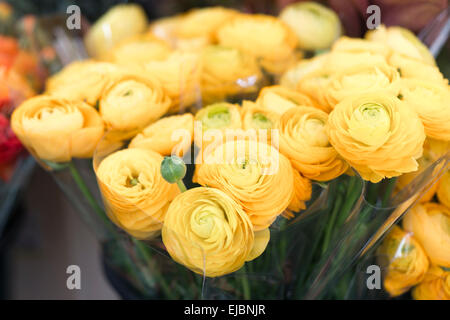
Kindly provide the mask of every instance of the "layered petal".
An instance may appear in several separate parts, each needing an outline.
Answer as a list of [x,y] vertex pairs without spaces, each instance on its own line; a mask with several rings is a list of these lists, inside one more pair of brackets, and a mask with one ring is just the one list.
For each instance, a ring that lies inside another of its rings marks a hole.
[[416,160],[422,155],[425,136],[424,128],[417,114],[395,96],[381,92],[358,95],[348,98],[339,103],[329,115],[327,130],[331,144],[344,159],[360,173],[363,179],[377,182],[386,177],[392,177],[418,170],[418,164]]
[[163,157],[159,154],[151,150],[133,148],[117,151],[109,155],[100,162],[96,171],[97,178],[107,212],[112,221],[134,237],[145,239],[154,236],[162,227],[169,204],[179,192],[177,184],[170,184],[164,180],[160,173],[160,168]]
[[[255,258],[252,253],[255,237],[251,223],[241,206],[229,196],[218,189],[201,187],[191,189],[178,195],[170,205],[166,215],[162,233],[162,239],[165,246],[170,255],[174,260],[199,274],[211,277],[216,277],[233,272],[241,268],[247,259]],[[260,252],[265,250],[256,250]]]

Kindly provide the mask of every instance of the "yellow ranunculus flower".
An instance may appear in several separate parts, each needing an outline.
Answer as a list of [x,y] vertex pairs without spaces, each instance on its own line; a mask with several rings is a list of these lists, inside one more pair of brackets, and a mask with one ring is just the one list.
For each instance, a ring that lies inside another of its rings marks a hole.
[[41,159],[58,162],[63,162],[70,161],[72,157],[79,158],[87,158],[92,157],[94,150],[104,131],[104,126],[101,118],[96,110],[82,101],[75,101],[63,99],[59,99],[51,96],[41,95],[29,99],[24,102],[13,112],[11,120],[11,127],[23,144],[29,149],[32,154]]
[[277,124],[280,136],[280,152],[291,160],[293,167],[301,173],[305,177],[313,180],[324,181],[332,180],[345,172],[349,166],[341,159],[336,151],[330,144],[326,130],[328,114],[316,108],[300,106],[300,107],[290,110],[283,114]]
[[448,85],[448,80],[444,78],[438,67],[433,65],[429,65],[417,60],[400,55],[401,54],[394,53],[388,58],[388,62],[391,66],[396,67],[402,78],[413,78],[422,80],[427,81],[435,82],[444,85]]
[[391,55],[391,51],[390,47],[383,43],[370,41],[364,39],[354,38],[343,36],[334,43],[332,47],[332,52],[337,52],[342,51],[340,52],[357,53],[371,53],[371,54],[384,56],[386,58]]
[[190,52],[183,52],[176,50],[165,59],[160,61],[151,61],[145,65],[145,71],[159,79],[166,93],[171,99],[172,102],[170,107],[169,112],[178,112],[183,110],[188,106],[194,103],[200,96],[201,59],[198,54]]
[[248,101],[243,101],[243,106],[241,110],[242,118],[242,125],[244,130],[254,129],[255,130],[267,130],[267,137],[270,138],[270,130],[274,129],[275,125],[279,118],[280,114],[262,106],[254,102]]
[[240,205],[229,196],[220,190],[213,188],[197,187],[182,193],[175,198],[169,207],[166,215],[162,232],[162,240],[171,257],[177,262],[182,264],[196,273],[210,277],[215,277],[234,272],[241,268],[248,259],[254,245],[254,234],[251,222]]
[[303,209],[306,209],[306,201],[310,200],[312,192],[312,188],[311,181],[300,174],[297,170],[293,170],[294,176],[294,195],[292,200],[287,209],[297,212]]
[[115,46],[112,50],[108,52],[104,59],[118,64],[127,66],[132,65],[142,65],[153,60],[162,60],[168,57],[172,50],[166,42],[149,33],[125,39]]
[[450,210],[450,170],[447,170],[442,177],[438,183],[437,190],[437,196],[440,203],[444,205]]
[[163,118],[153,123],[148,126],[133,138],[129,145],[129,148],[134,148],[149,149],[155,151],[164,156],[174,154],[181,157],[190,149],[192,143],[193,137],[194,118],[192,114],[187,113],[182,115],[176,115]]
[[[212,144],[216,145],[223,142],[226,135],[226,130],[242,129],[242,124],[240,110],[240,106],[233,104],[224,102],[220,102],[205,107],[199,110],[195,116],[195,121],[200,121],[203,134],[196,134],[194,143],[203,150],[208,146]],[[219,132],[221,136],[218,136]],[[215,131],[208,131],[213,130]]]
[[280,85],[287,88],[295,90],[300,79],[301,79],[307,75],[322,69],[324,65],[325,60],[328,58],[328,54],[322,54],[314,57],[310,59],[305,59],[298,62],[293,66],[284,72],[280,79]]
[[[424,149],[422,157],[418,159],[419,167],[417,171],[412,172],[403,174],[398,177],[396,185],[395,185],[397,193],[401,190],[415,178],[419,175],[430,165],[437,160],[449,150],[450,150],[450,142],[439,141],[431,138],[427,138],[424,143],[423,147]],[[428,202],[432,199],[436,192],[439,184],[435,182],[422,196],[420,199],[420,203]]]
[[369,65],[381,65],[386,63],[386,59],[384,55],[379,54],[368,51],[364,52],[333,51],[326,55],[326,58],[323,63],[322,74],[331,75],[342,70],[350,68],[356,65],[366,66]]
[[391,296],[398,296],[409,290],[413,286],[421,282],[425,276],[429,266],[429,261],[421,245],[409,234],[405,232],[399,227],[395,225],[377,250],[377,254],[388,263],[387,272],[384,279],[384,287]]
[[256,102],[260,107],[264,108],[280,115],[280,116],[290,109],[295,108],[299,106],[307,106],[316,107],[322,109],[315,101],[308,96],[304,94],[294,90],[277,85],[272,86],[264,87],[260,92]]
[[149,27],[149,32],[159,38],[169,43],[173,46],[176,36],[176,32],[180,23],[183,18],[182,14],[161,18],[152,21]]
[[373,182],[377,182],[386,177],[390,178],[409,172],[415,171],[419,168],[416,159],[422,155],[423,145],[425,138],[424,128],[417,114],[396,97],[382,92],[357,95],[348,98],[337,104],[329,116],[327,131],[331,144],[344,159],[359,172],[363,179]]
[[410,31],[404,28],[395,26],[386,28],[383,24],[374,30],[367,32],[365,37],[369,40],[383,43],[389,46],[394,51],[398,53],[431,65],[436,65],[433,57],[426,46]]
[[91,60],[86,60],[84,61],[77,61],[70,64],[47,80],[46,87],[46,93],[54,96],[71,100],[81,100],[86,102],[92,106],[95,106],[104,88],[109,84],[116,73],[120,71],[120,68],[114,64],[105,62],[98,62]]
[[377,54],[373,54],[369,52],[355,52],[336,51],[324,55],[324,58],[320,62],[320,67],[318,66],[313,70],[302,76],[298,81],[296,87],[297,90],[308,95],[314,99],[322,109],[328,112],[335,106],[330,104],[327,92],[333,75],[336,76],[341,72],[352,69],[357,73],[358,68],[362,68],[362,66],[386,65],[386,60],[384,56]]
[[446,85],[442,85],[432,82],[415,79],[403,79],[399,84],[400,99],[417,112],[424,126],[426,135],[437,140],[450,141],[450,88]]
[[204,49],[202,55],[202,66],[203,66],[201,78],[202,93],[204,101],[219,101],[224,100],[227,96],[245,93],[256,92],[262,79],[262,75],[258,65],[254,57],[241,53],[238,49],[225,47],[216,45],[211,45]]
[[293,29],[298,39],[299,47],[304,50],[312,50],[325,49],[329,48],[336,39],[339,38],[342,33],[342,27],[338,16],[334,11],[318,3],[308,1],[308,2],[295,3],[285,7],[278,17]]
[[169,204],[179,192],[177,185],[166,182],[160,174],[160,168],[163,157],[159,154],[151,150],[134,148],[117,151],[109,155],[100,162],[96,171],[98,181],[107,213],[113,222],[133,236],[142,239],[154,236],[162,227]]
[[248,215],[253,225],[255,230],[261,230],[269,227],[280,214],[289,206],[294,194],[294,181],[293,170],[288,159],[281,154],[273,147],[263,142],[243,140],[232,140],[224,143],[215,148],[212,152],[208,153],[202,165],[198,166],[194,181],[202,185],[218,188],[228,194],[234,199],[241,204],[244,210]]
[[90,56],[97,58],[104,56],[108,51],[112,49],[114,45],[127,38],[138,34],[144,32],[147,27],[147,19],[144,11],[139,5],[133,4],[120,4],[122,5],[117,5],[108,10],[89,30],[84,39],[85,46]]
[[222,25],[217,32],[219,44],[229,47],[233,47],[239,49],[244,53],[252,55],[260,59],[263,66],[267,67],[271,67],[269,72],[279,71],[277,67],[277,62],[286,66],[286,61],[291,59],[294,54],[294,50],[297,44],[296,34],[283,22],[274,17],[260,14],[241,14]]
[[438,266],[431,266],[423,281],[417,286],[412,290],[412,295],[413,299],[418,300],[450,300],[450,272],[444,270]]
[[270,230],[267,228],[262,230],[254,232],[254,244],[250,253],[246,260],[246,261],[250,261],[253,260],[261,255],[265,250],[270,239]]
[[99,102],[99,111],[107,127],[115,130],[130,131],[141,129],[150,123],[158,119],[166,113],[171,103],[170,98],[166,95],[158,81],[148,76],[145,77],[131,74],[123,74],[116,77],[103,91]]
[[450,267],[450,210],[441,204],[431,203],[421,204],[417,205],[407,213],[403,220],[403,226],[406,231],[412,232],[414,236],[421,244],[432,263],[448,268]]
[[194,9],[190,10],[187,14],[183,15],[177,26],[176,35],[181,38],[194,38],[203,37],[207,38],[210,43],[214,43],[216,40],[216,31],[225,23],[240,13],[237,11],[232,9],[221,7],[206,7],[208,8]]
[[344,69],[332,75],[326,89],[326,97],[329,105],[333,108],[338,103],[348,97],[360,94],[383,90],[386,92],[390,92],[394,95],[397,91],[395,84],[400,78],[397,70],[385,63],[374,65],[355,65],[352,67]]

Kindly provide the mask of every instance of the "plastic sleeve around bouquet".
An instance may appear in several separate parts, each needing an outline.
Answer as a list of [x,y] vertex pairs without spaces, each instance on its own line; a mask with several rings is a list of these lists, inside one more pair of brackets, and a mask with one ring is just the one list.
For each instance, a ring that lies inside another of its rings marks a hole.
[[[352,278],[349,272],[358,260],[366,256],[376,248],[376,244],[384,237],[389,229],[397,222],[419,201],[421,196],[441,177],[450,162],[450,153],[447,153],[429,166],[399,192],[392,197],[388,197],[395,185],[395,179],[391,179],[385,182],[375,184],[371,183],[364,183],[360,194],[348,214],[344,222],[332,238],[332,244],[318,263],[315,271],[308,284],[308,289],[305,293],[305,298],[311,299],[324,297],[325,289],[336,283],[340,277]],[[390,270],[385,258],[381,263],[385,271]],[[353,289],[347,287],[347,291]]]

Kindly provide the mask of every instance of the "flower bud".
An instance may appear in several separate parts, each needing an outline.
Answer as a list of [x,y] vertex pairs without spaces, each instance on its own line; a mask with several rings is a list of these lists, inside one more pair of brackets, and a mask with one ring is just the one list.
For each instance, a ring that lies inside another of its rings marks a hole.
[[299,43],[300,49],[311,50],[326,49],[330,47],[335,40],[341,35],[342,29],[339,18],[335,12],[320,4],[312,2],[295,3],[287,7],[280,13],[280,19],[290,26],[294,31],[297,36]]
[[163,160],[161,164],[161,174],[166,181],[170,183],[175,183],[180,180],[185,176],[186,172],[186,165],[182,159],[176,156],[166,156]]

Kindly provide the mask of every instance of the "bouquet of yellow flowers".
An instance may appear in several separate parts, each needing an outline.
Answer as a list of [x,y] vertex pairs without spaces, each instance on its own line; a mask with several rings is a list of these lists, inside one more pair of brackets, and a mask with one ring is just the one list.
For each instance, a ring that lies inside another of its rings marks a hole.
[[[318,4],[305,5],[285,10],[279,17],[243,13],[219,7],[199,9],[148,24],[139,7],[132,5],[115,6],[96,23],[85,38],[92,59],[72,63],[48,80],[46,93],[25,101],[12,115],[12,128],[22,142],[44,167],[50,170],[104,242],[107,261],[146,297],[185,298],[352,298],[352,269],[362,256],[376,248],[386,231],[431,189],[450,163],[450,89],[426,47],[405,29],[380,27],[362,39],[342,38],[339,20],[334,12]],[[442,205],[429,203],[413,208],[404,221],[409,248],[404,260],[393,260],[394,271],[385,281],[385,289],[397,295],[417,284],[414,297],[428,297],[432,290],[448,293],[448,282],[438,282],[449,262],[448,223],[448,171],[439,182],[437,193]],[[312,39],[307,32],[325,22],[324,34]],[[406,233],[397,226],[387,238],[398,242]],[[125,19],[132,27],[126,35],[115,23]],[[378,247],[390,256],[397,257],[391,243]],[[308,59],[303,58],[310,50],[329,50]],[[426,271],[431,264],[437,268],[431,277]],[[296,26],[297,16],[305,25]]]

